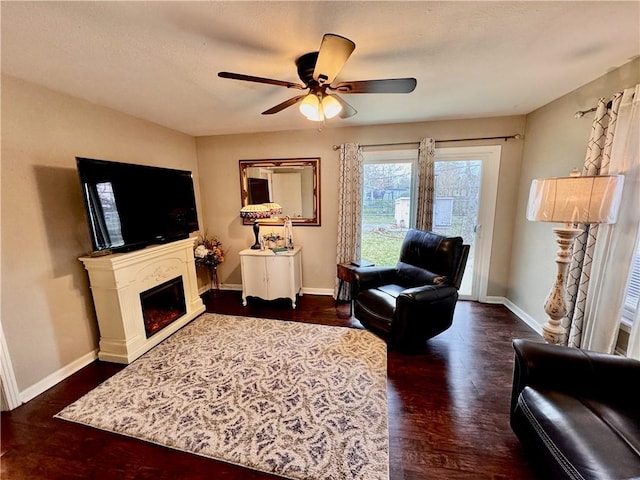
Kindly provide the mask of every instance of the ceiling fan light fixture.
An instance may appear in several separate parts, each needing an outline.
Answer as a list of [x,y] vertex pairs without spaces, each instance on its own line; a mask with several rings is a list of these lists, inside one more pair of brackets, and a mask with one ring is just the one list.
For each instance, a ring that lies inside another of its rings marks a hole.
[[300,112],[309,120],[319,122],[336,117],[342,110],[342,105],[334,96],[323,94],[320,92],[311,92],[300,103],[299,108]]
[[322,107],[324,114],[327,119],[330,119],[338,115],[342,110],[342,106],[338,100],[334,96],[330,95],[325,95],[322,101]]
[[314,93],[310,93],[301,101],[299,108],[300,112],[309,120],[314,121],[324,121],[324,114],[323,110],[322,105],[319,98]]

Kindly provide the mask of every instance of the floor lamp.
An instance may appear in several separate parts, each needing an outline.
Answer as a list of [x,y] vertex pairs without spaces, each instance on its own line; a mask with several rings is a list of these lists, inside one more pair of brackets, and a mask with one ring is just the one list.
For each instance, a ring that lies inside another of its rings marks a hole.
[[615,223],[620,202],[624,177],[619,175],[581,176],[575,173],[568,177],[561,177],[532,180],[527,210],[527,219],[533,221],[564,223],[564,227],[553,228],[559,248],[556,256],[557,272],[555,282],[545,301],[544,309],[549,318],[543,326],[543,336],[548,343],[564,343],[565,330],[561,323],[562,318],[567,315],[566,298],[566,276],[575,238],[584,230],[574,227],[579,224]]

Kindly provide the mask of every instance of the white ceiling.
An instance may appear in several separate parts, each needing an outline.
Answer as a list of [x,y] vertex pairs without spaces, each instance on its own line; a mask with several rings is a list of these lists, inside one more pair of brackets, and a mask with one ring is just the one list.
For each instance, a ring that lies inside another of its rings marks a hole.
[[352,118],[328,120],[327,127],[525,114],[626,63],[640,54],[640,1],[607,2],[429,2],[326,1],[252,2],[213,1],[143,2],[2,2],[2,72],[196,136],[218,134],[316,128],[293,107],[266,117],[259,113],[301,92],[282,87],[218,78],[217,71],[228,71],[300,83],[294,62],[299,55],[318,50],[323,33],[334,33],[350,38],[358,45],[336,81],[415,77],[418,85],[412,94],[367,94],[342,96],[360,112]]

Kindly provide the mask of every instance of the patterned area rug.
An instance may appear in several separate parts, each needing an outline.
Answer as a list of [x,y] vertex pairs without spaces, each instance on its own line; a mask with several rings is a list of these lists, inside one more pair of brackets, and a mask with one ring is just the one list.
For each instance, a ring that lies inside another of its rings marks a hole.
[[215,314],[203,314],[121,371],[60,412],[56,417],[165,446],[293,479],[388,479],[388,437],[386,383],[386,345],[369,332],[355,329]]

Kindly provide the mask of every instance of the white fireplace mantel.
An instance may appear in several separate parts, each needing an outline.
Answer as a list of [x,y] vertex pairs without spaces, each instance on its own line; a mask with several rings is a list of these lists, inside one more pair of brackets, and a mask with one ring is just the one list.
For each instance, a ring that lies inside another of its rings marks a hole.
[[[137,251],[93,257],[80,257],[89,274],[92,294],[100,330],[99,359],[117,363],[129,363],[156,345],[206,310],[199,296],[193,251],[195,238],[189,238],[166,244],[151,246]],[[140,294],[175,277],[182,277],[185,297],[186,313],[150,337],[146,337]]]

